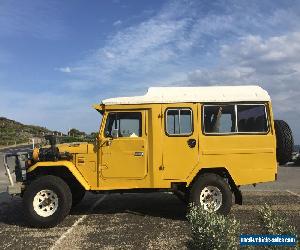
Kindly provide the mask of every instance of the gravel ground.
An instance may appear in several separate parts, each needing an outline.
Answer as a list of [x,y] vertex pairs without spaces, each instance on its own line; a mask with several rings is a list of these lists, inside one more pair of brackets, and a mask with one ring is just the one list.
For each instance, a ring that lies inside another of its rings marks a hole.
[[[7,182],[3,169],[2,162],[0,162],[0,235],[1,249],[133,249],[187,249],[191,234],[189,225],[186,219],[186,206],[173,195],[168,193],[95,195],[88,193],[83,200],[60,225],[54,228],[41,230],[27,227],[23,219],[22,210],[22,200],[17,197],[11,197],[4,193]],[[258,219],[257,208],[266,203],[270,205],[297,228],[298,233],[300,236],[300,167],[280,167],[277,182],[260,184],[255,188],[251,186],[243,187],[244,205],[234,205],[229,216],[233,216],[241,222],[241,233],[259,233],[263,232]]]
[[[167,193],[145,194],[127,194],[97,195],[87,194],[83,202],[71,212],[64,222],[55,228],[42,230],[26,227],[22,214],[21,198],[12,198],[2,193],[2,201],[0,207],[0,241],[3,249],[12,248],[24,249],[33,248],[47,249],[51,248],[56,249],[186,249],[190,238],[190,228],[186,218],[186,209],[183,203],[174,196]],[[278,192],[244,191],[244,206],[235,205],[230,214],[241,222],[241,233],[261,233],[262,229],[258,219],[257,208],[266,203],[270,205],[287,219],[295,227],[300,235],[300,197],[284,191]]]

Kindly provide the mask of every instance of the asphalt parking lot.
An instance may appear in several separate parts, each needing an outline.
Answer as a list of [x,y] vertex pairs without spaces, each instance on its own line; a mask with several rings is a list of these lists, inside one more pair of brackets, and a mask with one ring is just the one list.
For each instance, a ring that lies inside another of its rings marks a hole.
[[[168,193],[95,195],[88,192],[82,203],[72,210],[70,215],[57,227],[50,229],[36,229],[27,227],[22,217],[22,200],[17,197],[10,197],[4,192],[7,181],[4,175],[2,163],[0,164],[0,236],[1,248],[6,249],[30,249],[34,248],[47,249],[162,249],[186,249],[190,238],[190,229],[186,217],[186,206],[173,195]],[[279,167],[278,181],[274,183],[261,184],[256,187],[243,187],[244,205],[235,205],[232,210],[230,216],[235,216],[241,223],[241,233],[258,233],[262,230],[257,218],[257,208],[265,203],[270,205],[287,219],[295,227],[300,235],[300,167],[293,166],[289,167]]]

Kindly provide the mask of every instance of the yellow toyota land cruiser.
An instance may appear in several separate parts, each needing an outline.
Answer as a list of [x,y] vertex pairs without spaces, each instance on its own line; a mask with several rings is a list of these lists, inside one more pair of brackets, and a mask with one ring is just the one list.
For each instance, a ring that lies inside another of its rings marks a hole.
[[274,121],[270,97],[266,91],[258,86],[218,86],[214,87],[152,87],[145,96],[126,97],[107,99],[93,107],[103,116],[98,138],[95,143],[61,144],[56,146],[56,139],[52,136],[47,137],[50,143],[50,147],[36,148],[28,155],[16,154],[15,176],[13,178],[6,159],[12,155],[5,155],[5,165],[10,184],[7,191],[11,194],[20,194],[23,198],[25,215],[30,225],[38,227],[48,227],[55,226],[67,216],[71,208],[82,200],[86,191],[100,192],[128,192],[171,191],[185,202],[193,202],[208,210],[213,210],[226,215],[230,210],[233,202],[242,205],[242,196],[239,186],[277,180],[277,162],[283,164],[290,160],[293,147],[293,140],[290,128],[284,121]]

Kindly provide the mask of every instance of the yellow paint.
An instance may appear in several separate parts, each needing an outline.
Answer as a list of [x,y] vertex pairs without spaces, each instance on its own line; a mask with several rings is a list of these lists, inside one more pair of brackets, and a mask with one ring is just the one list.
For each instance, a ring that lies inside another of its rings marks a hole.
[[[146,139],[142,138],[119,138],[112,140],[108,139],[104,141],[104,144],[101,151],[101,176],[104,178],[129,178],[142,179],[146,176],[147,172],[147,161],[146,163],[147,156]],[[125,162],[126,166],[126,171],[120,171],[120,169]],[[134,156],[135,152],[139,152],[145,154],[142,156]]]
[[[226,168],[237,185],[243,185],[263,182],[274,181],[277,172],[276,151],[276,144],[271,103],[269,102],[267,106],[270,127],[268,134],[260,134],[206,135],[202,133],[202,103],[152,104],[119,105],[95,106],[98,111],[104,111],[97,144],[90,144],[84,143],[76,145],[72,144],[59,145],[60,152],[67,151],[74,155],[72,162],[65,161],[57,162],[39,162],[32,166],[29,171],[45,166],[66,166],[86,189],[97,190],[129,189],[140,188],[170,188],[172,182],[184,182],[188,186],[202,168]],[[125,111],[137,111],[142,113],[142,136],[133,138],[105,138],[104,131],[108,112],[123,112]],[[165,121],[165,112],[167,108],[188,108],[192,110],[193,116],[193,133],[189,135],[180,137],[170,137],[166,134]],[[191,149],[186,142],[190,139],[195,139],[197,145]],[[136,152],[144,154],[136,156]]]
[[[194,126],[193,131],[190,135],[182,136],[171,136],[167,135],[166,123],[163,121],[162,131],[162,152],[163,160],[162,164],[164,168],[163,174],[163,178],[167,180],[177,180],[187,176],[199,163],[199,152],[198,148],[199,140],[199,126]],[[166,110],[174,108],[187,108],[191,110],[192,114],[193,124],[198,124],[198,104],[183,103],[178,106],[178,104],[163,104],[162,107],[163,120],[165,122]],[[188,146],[188,140],[195,139],[197,143],[193,149]],[[188,158],[188,164],[186,163]]]
[[91,187],[90,186],[87,181],[75,166],[72,162],[68,161],[58,161],[54,162],[38,162],[29,168],[27,171],[29,173],[37,169],[37,168],[48,167],[61,167],[63,166],[69,169],[69,170],[74,176],[82,185],[86,190],[90,190]]

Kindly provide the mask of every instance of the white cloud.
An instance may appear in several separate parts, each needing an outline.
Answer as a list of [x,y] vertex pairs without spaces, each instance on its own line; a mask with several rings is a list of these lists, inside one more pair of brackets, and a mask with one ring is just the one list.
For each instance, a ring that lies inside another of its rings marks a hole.
[[289,87],[293,87],[297,89],[300,78],[300,57],[298,56],[300,53],[300,32],[294,32],[279,36],[274,36],[264,39],[260,36],[254,36],[250,35],[245,37],[241,37],[235,42],[224,44],[220,47],[219,51],[220,55],[219,62],[216,67],[209,68],[205,67],[197,69],[189,73],[189,79],[194,82],[198,79],[204,81],[205,79],[208,83],[223,82],[227,82],[231,81],[235,82],[256,81],[261,82],[262,79],[269,84],[270,89]]
[[[151,85],[193,85],[232,84],[260,84],[268,90],[273,98],[275,115],[299,124],[300,113],[300,83],[300,4],[292,8],[288,5],[277,5],[270,1],[266,1],[262,4],[255,1],[235,1],[231,2],[217,1],[170,1],[157,13],[141,22],[125,28],[120,27],[108,37],[103,45],[78,62],[66,68],[70,76],[74,77],[75,81],[70,80],[66,85],[74,90],[81,90],[96,89],[105,92],[106,96],[116,95],[141,94]],[[295,132],[299,142],[300,132]],[[117,19],[115,25],[120,24]]]
[[295,33],[290,33],[280,36],[272,36],[265,39],[258,35],[255,36],[251,35],[244,37],[240,38],[238,43],[223,46],[220,54],[224,57],[228,57],[230,54],[230,57],[237,62],[242,59],[241,64],[250,63],[254,60],[261,63],[273,63],[285,61],[286,62],[292,62],[299,61],[300,47],[300,32],[293,32]]
[[255,69],[248,67],[230,66],[225,68],[219,67],[212,69],[197,69],[187,74],[188,79],[192,84],[197,85],[201,85],[206,84],[204,85],[223,84],[232,84],[234,85],[244,83],[249,83],[248,81],[249,77],[255,73]]
[[[104,83],[120,83],[119,79],[130,80],[131,85],[138,84],[155,76],[154,83],[160,77],[165,78],[167,74],[180,70],[187,72],[205,60],[207,55],[214,56],[218,55],[220,44],[228,42],[233,38],[246,37],[249,31],[255,28],[259,33],[262,29],[269,31],[283,29],[283,24],[275,18],[285,18],[289,11],[275,9],[273,13],[268,10],[261,10],[257,4],[250,4],[246,1],[242,1],[228,5],[222,1],[217,1],[210,6],[211,10],[207,13],[205,3],[196,1],[170,1],[155,15],[139,23],[120,30],[110,35],[103,46],[72,66],[73,72],[76,77],[97,81],[100,85]],[[275,52],[266,56],[280,59],[282,55]],[[296,18],[294,22],[300,21],[298,15],[291,15]],[[222,54],[226,52],[226,47],[224,46]],[[253,34],[252,39],[257,39]],[[263,16],[260,12],[265,11]],[[120,23],[118,19],[115,24]]]
[[[185,51],[192,47],[185,37],[190,22],[189,18],[183,17],[176,19],[178,15],[173,13],[171,9],[164,9],[156,15],[142,22],[119,31],[112,35],[107,41],[105,45],[72,67],[75,76],[82,76],[83,78],[94,79],[98,84],[112,82],[116,75],[124,79],[131,77],[131,84],[138,83],[141,79],[145,80],[145,75],[160,71],[164,71],[165,66],[161,64],[172,64]],[[179,5],[183,7],[178,9],[186,9],[183,4],[178,2],[167,6]]]
[[118,26],[122,24],[122,21],[120,20],[115,20],[117,21],[113,22],[113,26]]
[[220,59],[219,63],[216,67],[208,68],[199,68],[189,73],[187,79],[194,85],[203,84],[258,84],[267,89],[272,97],[275,116],[278,119],[287,119],[293,129],[296,139],[299,143],[300,135],[297,126],[300,122],[300,56],[300,32],[293,32],[280,36],[273,36],[264,39],[262,36],[253,36],[251,35],[241,38],[235,42],[229,44],[225,44],[220,47]]
[[60,67],[62,68],[57,68],[58,71],[65,73],[71,73],[72,71],[73,70],[69,67]]
[[108,51],[105,51],[103,52],[105,56],[109,59],[114,59],[115,57],[116,56],[112,53]]

